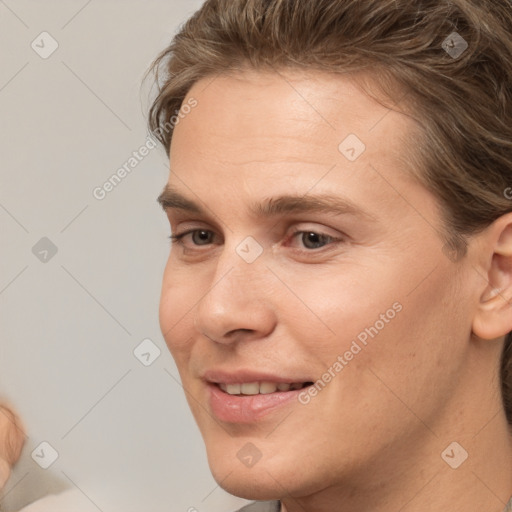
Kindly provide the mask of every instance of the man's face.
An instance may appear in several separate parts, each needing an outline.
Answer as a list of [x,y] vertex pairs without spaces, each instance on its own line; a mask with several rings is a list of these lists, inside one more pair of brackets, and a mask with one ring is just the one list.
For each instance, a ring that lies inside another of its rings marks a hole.
[[[344,480],[355,484],[371,477],[377,484],[386,480],[393,463],[424,455],[437,426],[449,424],[449,398],[458,387],[471,324],[471,307],[462,286],[463,262],[455,273],[454,264],[445,254],[437,231],[442,226],[434,197],[409,176],[404,136],[414,128],[411,120],[376,103],[347,78],[318,74],[244,72],[238,75],[209,78],[197,83],[188,94],[198,105],[176,126],[171,147],[171,172],[166,193],[162,196],[174,235],[189,234],[173,242],[163,281],[160,312],[161,328],[179,370],[189,403],[205,441],[210,465],[216,480],[231,493],[257,500],[315,492]],[[435,458],[452,439],[440,439]]]

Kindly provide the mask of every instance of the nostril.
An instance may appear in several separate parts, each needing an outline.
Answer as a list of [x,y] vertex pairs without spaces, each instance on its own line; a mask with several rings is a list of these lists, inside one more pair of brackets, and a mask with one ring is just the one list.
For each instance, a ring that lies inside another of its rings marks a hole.
[[242,328],[238,328],[240,329],[235,329],[228,332],[225,336],[228,338],[232,338],[237,336],[242,333],[248,333],[250,334],[255,332],[254,330],[250,329]]

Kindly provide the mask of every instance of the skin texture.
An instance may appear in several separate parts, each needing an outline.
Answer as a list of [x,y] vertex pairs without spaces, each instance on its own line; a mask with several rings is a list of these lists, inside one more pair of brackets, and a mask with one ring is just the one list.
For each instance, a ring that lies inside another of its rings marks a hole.
[[[499,391],[498,363],[503,344],[503,335],[512,329],[512,314],[509,306],[512,252],[512,216],[504,216],[470,242],[467,256],[457,262],[446,256],[439,233],[442,224],[435,197],[413,180],[407,168],[406,136],[416,129],[409,117],[389,110],[368,97],[349,77],[294,71],[266,73],[248,70],[198,81],[187,95],[199,103],[176,127],[171,145],[169,187],[202,206],[206,214],[189,213],[178,208],[166,208],[173,234],[193,229],[212,232],[206,243],[190,234],[172,245],[163,280],[160,313],[161,329],[175,360],[192,411],[203,436],[212,473],[226,491],[250,499],[282,499],[282,512],[365,511],[501,511],[512,493],[511,442]],[[219,421],[211,411],[207,386],[201,377],[209,369],[265,371],[285,377],[306,377],[314,383],[350,348],[352,341],[398,302],[402,310],[306,405],[294,401],[249,425]],[[366,216],[322,212],[295,214],[283,213],[267,218],[250,213],[250,205],[287,193],[302,197],[329,194],[352,201]],[[349,161],[337,148],[349,134],[356,134],[367,148],[355,161]],[[237,246],[249,235],[259,243],[264,252],[252,263],[245,262],[236,251]],[[440,455],[455,440],[470,456],[455,470]],[[242,464],[236,453],[249,442],[261,453],[261,459],[250,468]],[[297,230],[327,235],[321,248],[312,248]],[[494,287],[503,289],[491,298]]]
[[0,490],[4,487],[10,475],[11,468],[19,459],[25,438],[24,430],[19,419],[8,406],[0,405]]

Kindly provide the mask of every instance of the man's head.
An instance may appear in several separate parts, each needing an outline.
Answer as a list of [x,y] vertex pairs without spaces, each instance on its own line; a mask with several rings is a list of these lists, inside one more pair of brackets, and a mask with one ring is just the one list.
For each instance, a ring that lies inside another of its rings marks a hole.
[[[161,91],[151,110],[151,128],[168,150],[172,166],[168,185],[160,197],[175,236],[164,278],[160,314],[162,330],[177,364],[190,405],[205,440],[212,473],[223,487],[240,496],[260,499],[314,494],[324,488],[388,486],[396,475],[418,465],[434,470],[444,448],[455,439],[477,458],[477,428],[493,420],[493,432],[508,432],[507,417],[512,420],[510,354],[503,357],[506,336],[512,327],[512,207],[507,190],[512,181],[512,9],[506,0],[482,7],[479,2],[320,0],[316,2],[265,0],[210,0],[184,27],[155,65],[164,75]],[[180,123],[168,123],[174,114]]]

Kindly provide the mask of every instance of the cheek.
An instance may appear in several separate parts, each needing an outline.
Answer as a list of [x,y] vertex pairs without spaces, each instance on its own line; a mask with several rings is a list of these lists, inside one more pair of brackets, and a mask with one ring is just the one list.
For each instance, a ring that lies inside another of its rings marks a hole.
[[303,273],[300,280],[290,274],[285,282],[290,284],[293,294],[283,287],[276,303],[281,317],[293,332],[293,339],[301,340],[308,352],[314,352],[326,364],[351,348],[352,341],[357,340],[363,348],[365,343],[388,329],[391,324],[399,322],[404,310],[400,300],[404,294],[400,287],[400,280],[384,276],[377,270],[355,264],[348,264],[341,267],[331,268],[321,272],[315,269]]
[[[461,336],[460,325],[464,321],[454,298],[456,294],[453,275],[445,265],[432,272],[435,262],[426,269],[414,268],[407,273],[404,269],[414,267],[399,265],[395,262],[375,268],[353,265],[350,270],[338,269],[325,276],[306,275],[299,281],[295,280],[293,289],[296,296],[283,293],[279,301],[279,309],[292,332],[292,336],[310,356],[310,361],[317,361],[316,372],[322,372],[334,365],[339,355],[346,361],[341,364],[363,371],[369,368],[380,374],[390,383],[395,382],[406,390],[412,374],[418,386],[427,384],[430,375],[441,374],[441,383],[453,373],[454,360],[460,360],[461,343],[455,343],[456,336]],[[447,347],[446,340],[454,340]],[[355,379],[358,373],[350,371]]]
[[[391,408],[395,402],[400,409],[400,401],[429,424],[429,418],[434,418],[457,383],[459,371],[463,360],[468,333],[462,331],[464,319],[458,309],[458,304],[454,297],[453,277],[446,269],[438,268],[413,291],[409,290],[390,294],[387,300],[397,300],[401,305],[401,311],[372,337],[368,336],[363,357],[359,359],[363,371],[370,370],[371,378],[368,382],[368,395],[374,394]],[[380,327],[375,320],[384,309],[380,310],[373,310],[369,320],[374,327]],[[354,382],[354,393],[362,393],[358,384]],[[362,326],[366,333],[367,326]]]
[[181,350],[186,349],[188,341],[192,333],[193,325],[193,311],[198,299],[194,284],[194,276],[177,269],[169,262],[166,267],[163,278],[161,291],[159,311],[159,317],[160,327],[164,338],[173,356],[178,355]]

